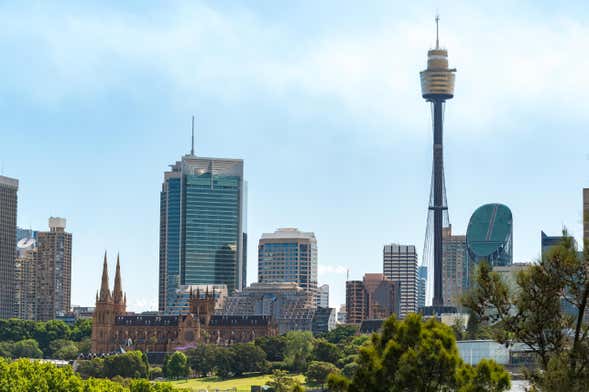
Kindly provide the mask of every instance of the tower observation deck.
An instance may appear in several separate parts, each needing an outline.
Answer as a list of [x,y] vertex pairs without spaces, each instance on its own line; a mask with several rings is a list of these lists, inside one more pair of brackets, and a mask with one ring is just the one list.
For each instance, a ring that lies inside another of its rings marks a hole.
[[[425,314],[435,314],[456,311],[444,306],[442,284],[442,228],[449,226],[449,220],[444,176],[443,153],[443,118],[445,101],[454,97],[455,69],[450,69],[448,65],[448,50],[440,48],[438,30],[439,17],[436,17],[436,47],[428,51],[427,69],[420,72],[422,96],[430,104],[432,112],[433,140],[433,159],[432,176],[424,252],[424,264],[428,265],[428,273],[433,270],[433,293],[432,306],[423,310]],[[433,268],[431,268],[431,259],[433,249]],[[428,279],[431,283],[432,278],[431,273]]]

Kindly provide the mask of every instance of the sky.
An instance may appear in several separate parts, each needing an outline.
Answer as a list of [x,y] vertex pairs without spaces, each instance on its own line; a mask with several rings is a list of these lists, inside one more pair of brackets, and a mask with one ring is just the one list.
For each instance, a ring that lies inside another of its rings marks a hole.
[[584,2],[500,1],[486,4],[469,1],[396,2],[310,1],[277,2],[272,0],[243,2],[223,1],[175,2],[21,2],[0,4],[0,121],[1,127],[0,158],[2,174],[19,179],[18,225],[46,231],[49,216],[66,217],[68,231],[73,232],[72,305],[92,305],[99,286],[103,252],[108,252],[112,281],[116,254],[120,253],[123,284],[131,311],[157,309],[159,197],[164,171],[190,149],[190,116],[197,115],[196,155],[244,159],[248,191],[248,282],[257,278],[257,242],[262,233],[286,226],[316,233],[319,251],[319,282],[331,286],[330,306],[344,303],[346,273],[359,280],[366,272],[382,272],[382,246],[389,243],[414,244],[422,255],[431,175],[431,122],[428,104],[420,97],[419,72],[425,68],[427,51],[435,42],[434,15],[440,13],[440,43],[449,50],[450,67],[457,67],[455,98],[447,103],[445,114],[445,175],[450,218],[454,234],[464,234],[471,214],[480,204],[502,202],[511,208],[514,221],[514,262],[531,262],[540,256],[540,230],[556,236],[565,226],[578,239],[582,232],[582,188],[589,185],[588,109],[584,97],[589,87],[589,10]]

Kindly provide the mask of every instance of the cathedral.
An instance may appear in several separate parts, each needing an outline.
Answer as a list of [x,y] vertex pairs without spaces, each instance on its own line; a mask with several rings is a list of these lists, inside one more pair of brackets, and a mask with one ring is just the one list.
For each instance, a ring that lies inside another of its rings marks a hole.
[[170,316],[131,314],[127,313],[126,308],[127,301],[122,289],[119,258],[117,258],[114,286],[112,293],[109,288],[109,280],[106,254],[105,253],[100,291],[96,294],[96,304],[93,316],[92,333],[92,352],[97,354],[114,352],[123,350],[140,350],[146,352],[169,352],[185,350],[194,347],[200,343],[212,343],[222,345],[253,341],[256,337],[277,335],[278,327],[271,316],[254,315],[242,316],[214,314],[215,304],[214,293],[204,292],[190,293],[190,313]]

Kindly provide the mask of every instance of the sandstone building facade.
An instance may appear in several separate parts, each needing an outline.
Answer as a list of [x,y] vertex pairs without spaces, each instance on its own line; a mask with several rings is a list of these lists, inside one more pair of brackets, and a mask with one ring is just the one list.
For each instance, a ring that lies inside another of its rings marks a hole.
[[92,340],[92,353],[108,353],[118,351],[122,348],[126,350],[132,349],[147,352],[169,352],[189,349],[200,343],[211,343],[223,345],[251,341],[258,337],[276,335],[278,330],[271,316],[227,316],[214,314],[215,308],[214,293],[196,291],[190,295],[190,313],[180,315],[137,315],[126,312],[126,296],[122,290],[119,258],[117,260],[114,288],[111,293],[109,286],[107,259],[105,254],[104,260],[101,287],[96,297],[96,307],[93,315]]

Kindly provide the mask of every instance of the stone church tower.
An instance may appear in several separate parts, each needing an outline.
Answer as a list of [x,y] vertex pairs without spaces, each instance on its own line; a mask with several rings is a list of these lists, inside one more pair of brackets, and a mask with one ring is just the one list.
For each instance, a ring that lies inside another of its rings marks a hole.
[[112,293],[109,288],[109,281],[107,261],[107,256],[105,251],[100,292],[96,296],[96,301],[95,310],[93,314],[93,324],[91,341],[92,343],[92,352],[98,353],[103,352],[108,352],[112,345],[113,333],[116,315],[118,316],[126,314],[126,296],[122,291],[119,256],[117,260],[114,289]]

